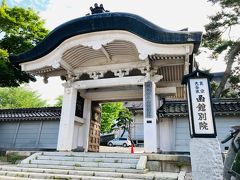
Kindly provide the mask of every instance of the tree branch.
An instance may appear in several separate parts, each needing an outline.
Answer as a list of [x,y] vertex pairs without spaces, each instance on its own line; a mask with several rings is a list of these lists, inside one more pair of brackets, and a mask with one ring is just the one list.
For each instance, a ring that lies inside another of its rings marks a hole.
[[235,57],[240,53],[240,42],[236,42],[231,48],[228,52],[228,53],[225,57],[225,58],[227,62],[227,66],[222,79],[213,97],[218,98],[220,97],[228,80],[231,75],[231,72],[232,66],[234,62]]

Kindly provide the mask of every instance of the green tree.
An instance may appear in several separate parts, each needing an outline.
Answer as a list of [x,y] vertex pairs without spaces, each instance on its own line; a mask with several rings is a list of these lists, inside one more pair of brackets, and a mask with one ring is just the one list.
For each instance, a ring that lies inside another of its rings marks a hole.
[[56,107],[61,107],[62,105],[63,99],[63,95],[58,96],[55,100],[56,100],[56,103],[53,105]]
[[[205,27],[206,33],[203,37],[203,46],[210,48],[213,52],[212,56],[216,59],[220,53],[226,52],[225,59],[227,66],[225,71],[224,76],[221,81],[215,92],[214,97],[219,98],[224,90],[226,83],[229,82],[231,83],[232,87],[238,94],[240,97],[240,89],[239,91],[240,83],[240,56],[239,58],[240,50],[240,37],[238,32],[237,37],[233,37],[231,33],[232,33],[232,29],[236,29],[240,27],[240,0],[208,0],[211,2],[220,6],[221,10],[214,15],[209,17],[210,21]],[[234,62],[238,65],[234,68]]]
[[[125,121],[126,120],[131,119],[129,118],[130,114],[129,110],[124,106],[122,102],[115,102],[113,103],[106,103],[102,104],[101,109],[101,132],[104,133],[108,133],[112,132],[114,126],[116,125],[120,128],[121,128],[126,124]],[[127,120],[126,122],[128,123]]]
[[[238,94],[234,91],[231,89],[233,88],[227,87],[221,92],[221,97],[224,98],[237,98],[238,96]],[[214,97],[214,96],[219,85],[220,84],[214,81],[213,81],[210,83],[211,87],[212,96]]]
[[101,105],[101,133],[108,133],[112,131],[112,128],[114,124],[114,122],[118,117],[118,115],[120,111],[123,107],[123,103],[117,102],[113,102],[115,103],[105,103]]
[[46,101],[41,99],[39,94],[35,91],[30,91],[23,87],[14,87],[8,88],[4,87],[6,88],[0,88],[0,108],[25,108],[38,107],[42,107],[47,106],[47,105]]
[[116,121],[116,125],[120,128],[124,130],[123,131],[121,135],[122,138],[123,136],[127,130],[130,136],[130,125],[133,120],[132,118],[133,116],[132,112],[128,109],[124,107],[125,108],[121,109],[118,115],[118,117]]
[[26,51],[32,48],[37,44],[48,34],[48,30],[43,27],[44,22],[38,15],[35,11],[30,8],[26,9],[19,7],[15,7],[11,8],[6,5],[6,1],[3,0],[0,9],[0,87],[13,86],[18,86],[22,83],[36,80],[34,77],[20,70],[20,67],[13,66],[9,60],[9,54],[18,54]]

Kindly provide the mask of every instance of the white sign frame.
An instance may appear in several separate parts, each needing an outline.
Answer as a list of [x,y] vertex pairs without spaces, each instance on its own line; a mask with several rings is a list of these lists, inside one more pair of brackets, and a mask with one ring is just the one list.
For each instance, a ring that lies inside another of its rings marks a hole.
[[211,100],[210,87],[208,78],[200,78],[193,77],[188,79],[187,88],[188,103],[189,117],[189,121],[190,133],[191,137],[205,137],[209,138],[210,137],[214,138],[217,136],[214,115],[212,111],[212,104]]

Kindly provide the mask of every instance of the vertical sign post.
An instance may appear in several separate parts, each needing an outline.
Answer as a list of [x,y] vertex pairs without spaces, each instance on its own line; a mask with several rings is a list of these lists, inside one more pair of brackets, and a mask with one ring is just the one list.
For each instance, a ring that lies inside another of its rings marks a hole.
[[190,121],[191,137],[211,137],[215,138],[216,136],[216,130],[214,118],[212,110],[212,106],[210,94],[209,82],[207,78],[195,78],[191,77],[188,79],[187,88],[188,97],[189,113]]
[[206,179],[210,180],[214,179],[219,179],[219,180],[223,178],[223,164],[220,146],[219,142],[216,137],[217,135],[216,128],[213,111],[212,110],[212,105],[210,89],[209,81],[211,78],[211,76],[197,69],[197,70],[183,77],[182,84],[186,84],[187,90],[188,105],[189,117],[189,126],[191,139],[190,142],[190,150],[192,170],[192,175],[194,180],[201,180]]
[[144,112],[143,110],[144,116],[144,151],[148,153],[157,152],[157,125],[156,118],[157,120],[156,113],[156,108],[155,89],[155,83],[151,81],[147,81],[149,82],[144,82],[143,87],[143,102]]

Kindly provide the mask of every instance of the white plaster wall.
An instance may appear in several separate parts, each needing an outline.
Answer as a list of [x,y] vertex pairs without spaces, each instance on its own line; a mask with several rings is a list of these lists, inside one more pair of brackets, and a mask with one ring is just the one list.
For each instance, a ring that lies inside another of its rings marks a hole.
[[[123,130],[121,129],[114,132],[116,138],[122,137],[121,136],[123,132]],[[128,138],[128,133],[126,130],[123,136],[124,138]]]
[[84,139],[84,132],[83,134],[84,130],[83,125],[77,122],[75,122],[74,127],[73,142],[72,149],[74,149],[78,147],[83,147]]
[[[143,116],[142,112],[137,113],[134,117],[133,115],[133,122],[131,123],[130,130],[131,138],[134,140],[144,140],[144,131],[143,120]],[[118,130],[113,133],[118,137],[120,137],[123,131],[122,129],[120,130]],[[126,131],[123,137],[128,137],[128,132]]]
[[143,115],[142,113],[138,113],[132,118],[134,119],[132,124],[131,127],[131,131],[130,131],[132,139],[137,140],[142,140],[144,139],[144,135],[143,131],[144,133],[143,119]]
[[[178,130],[176,133],[176,118],[160,118],[160,120],[157,124],[157,130],[158,128],[157,136],[159,137],[158,142],[158,149],[162,151],[189,151],[189,141],[190,139],[188,131],[186,131],[186,128],[188,128],[187,120],[184,118],[179,121],[178,122]],[[141,140],[144,138],[143,129],[144,129],[143,122],[143,113],[139,113],[134,116],[134,121],[132,124],[131,132],[132,138],[137,140]],[[180,142],[184,144],[178,144],[176,147],[176,135],[178,138],[177,137],[179,143]],[[121,134],[121,132],[119,132],[119,137]]]
[[175,146],[174,151],[187,152],[189,152],[189,147],[190,135],[189,130],[188,117],[178,117],[176,118],[175,135]]
[[[189,151],[189,145],[190,137],[189,132],[188,117],[177,117],[176,120],[175,147],[175,151]],[[224,139],[228,134],[231,128],[230,127],[234,125],[240,125],[240,121],[239,117],[229,116],[220,116],[222,117],[216,116],[215,118],[217,133],[217,137],[219,140],[220,141]],[[221,150],[223,152],[225,148],[229,146],[230,140],[229,142],[224,144],[220,144]]]
[[[178,117],[174,118],[161,118],[158,124],[157,123],[158,129],[158,136],[160,136],[160,141],[157,143],[161,144],[159,149],[163,151],[171,151],[188,152],[190,151],[189,146],[190,139],[189,130],[188,117]],[[224,139],[225,137],[229,132],[231,126],[236,125],[240,125],[240,121],[239,117],[227,116],[221,116],[223,117],[215,116],[217,132],[217,137],[220,141]],[[132,124],[131,133],[133,139],[138,139],[142,140],[144,135],[143,132],[143,114],[141,113],[137,113],[134,117],[134,123]],[[225,147],[228,147],[230,142],[229,142],[225,144],[220,144],[222,153],[224,151]],[[122,134],[119,131],[119,135],[118,137]]]
[[157,128],[161,131],[159,133],[160,139],[159,137],[160,143],[160,150],[163,151],[173,151],[175,147],[174,148],[175,144],[175,130],[174,126],[173,119],[169,118],[161,118],[159,123],[158,124],[159,128]]
[[77,148],[78,134],[78,128],[79,130],[78,126],[79,126],[75,121],[74,127],[73,140],[72,149],[73,149]]
[[83,147],[84,143],[84,129],[83,125],[79,125],[81,126],[78,126],[78,135],[77,146],[82,147]]

